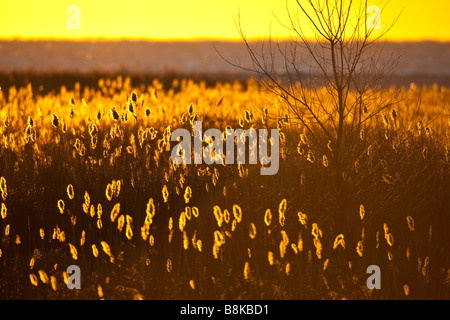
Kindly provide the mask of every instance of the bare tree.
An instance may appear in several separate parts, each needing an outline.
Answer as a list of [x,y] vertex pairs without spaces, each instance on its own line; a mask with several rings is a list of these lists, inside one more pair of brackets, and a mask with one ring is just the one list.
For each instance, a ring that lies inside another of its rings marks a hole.
[[[263,86],[275,94],[285,103],[287,117],[291,123],[297,123],[304,128],[314,146],[328,158],[334,173],[336,190],[344,190],[345,172],[353,163],[349,155],[366,124],[383,110],[393,105],[396,97],[390,90],[382,90],[397,66],[398,58],[383,58],[382,39],[395,23],[398,18],[389,25],[380,30],[373,27],[379,25],[379,21],[368,21],[368,19],[380,19],[387,4],[383,1],[373,8],[380,9],[374,15],[370,12],[367,0],[356,1],[350,0],[294,0],[296,10],[291,9],[286,0],[287,23],[279,22],[290,31],[291,37],[286,41],[275,40],[270,36],[263,41],[253,42],[248,40],[243,30],[239,17],[236,24],[251,59],[251,65],[246,67],[236,63],[231,64],[253,73]],[[336,218],[339,223],[345,224],[345,202],[343,194],[338,201],[342,204],[337,213]],[[308,40],[304,29],[309,25],[316,40]]]

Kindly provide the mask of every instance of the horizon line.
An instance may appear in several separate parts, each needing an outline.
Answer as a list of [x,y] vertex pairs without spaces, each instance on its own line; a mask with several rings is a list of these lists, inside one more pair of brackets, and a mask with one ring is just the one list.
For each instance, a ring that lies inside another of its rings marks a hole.
[[[22,42],[36,42],[43,41],[66,42],[123,42],[127,41],[132,42],[205,42],[229,42],[238,43],[243,42],[241,38],[222,37],[216,38],[211,37],[171,38],[132,37],[82,37],[78,38],[64,37],[24,37],[20,36],[4,37],[0,37],[0,41],[7,42],[11,42],[15,41]],[[450,43],[450,39],[435,39],[431,38],[415,39],[411,38],[401,39],[395,38],[391,39],[387,38],[379,39],[380,42],[405,43],[416,43],[425,42],[446,43]],[[288,37],[273,38],[269,39],[269,37],[249,37],[247,41],[252,42],[273,40],[271,41],[278,41],[282,42],[292,40]],[[311,38],[308,41],[316,42],[316,38]]]

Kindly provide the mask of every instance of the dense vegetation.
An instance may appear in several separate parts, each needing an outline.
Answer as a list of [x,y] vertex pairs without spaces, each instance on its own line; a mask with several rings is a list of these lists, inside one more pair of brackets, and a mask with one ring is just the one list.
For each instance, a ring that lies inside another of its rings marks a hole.
[[[255,82],[207,84],[178,78],[165,85],[156,80],[146,86],[131,82],[129,78],[115,77],[102,79],[96,85],[79,85],[43,93],[31,86],[1,88],[0,115],[3,122],[0,131],[1,218],[0,223],[0,297],[22,299],[137,299],[367,299],[448,299],[450,280],[449,242],[450,212],[450,111],[448,107],[450,90],[436,86],[419,88],[413,85],[402,89],[402,101],[367,123],[356,143],[346,149],[345,188],[338,190],[334,187],[330,161],[311,140],[302,126],[290,120],[280,99],[262,90]],[[181,127],[191,130],[194,119],[203,121],[204,128],[280,128],[280,169],[275,176],[260,176],[260,165],[173,165],[169,158],[174,143],[169,140],[172,131]],[[69,290],[65,283],[67,267],[73,263],[81,267],[82,290]],[[382,290],[367,290],[367,266],[380,265],[382,277]],[[332,215],[345,207],[345,233],[337,233]],[[325,96],[328,91],[319,89],[318,94]]]

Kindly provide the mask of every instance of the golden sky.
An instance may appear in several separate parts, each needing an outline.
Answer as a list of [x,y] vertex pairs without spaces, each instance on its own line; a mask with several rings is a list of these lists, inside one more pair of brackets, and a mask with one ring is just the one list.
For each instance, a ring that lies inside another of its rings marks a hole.
[[[100,0],[0,0],[0,39],[11,39],[15,38],[26,39],[124,39],[185,40],[199,39],[238,40],[239,36],[234,21],[240,11],[242,25],[248,37],[253,38],[263,37],[271,31],[272,35],[283,37],[287,35],[286,30],[274,19],[274,14],[283,19],[286,9],[285,0],[128,0],[124,1]],[[450,23],[448,19],[450,4],[450,0],[391,0],[381,18],[382,28],[403,9],[400,19],[387,36],[388,40],[399,41],[406,40],[410,41],[427,40],[450,41]],[[80,29],[69,29],[66,20],[74,21],[66,10],[71,4],[80,8]],[[292,0],[288,0],[290,7],[295,8]],[[377,4],[378,0],[373,0],[371,4]]]

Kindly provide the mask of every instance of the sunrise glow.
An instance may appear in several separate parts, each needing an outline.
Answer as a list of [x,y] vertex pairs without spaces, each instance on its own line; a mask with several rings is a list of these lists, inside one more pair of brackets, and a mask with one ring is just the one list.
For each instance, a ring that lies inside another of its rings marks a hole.
[[[85,0],[57,1],[53,0],[17,0],[19,1],[0,1],[0,39],[142,39],[165,40],[196,40],[200,39],[229,40],[239,40],[239,35],[236,28],[235,21],[240,13],[242,26],[249,38],[260,38],[266,36],[270,31],[274,36],[285,37],[289,34],[275,19],[274,14],[283,21],[286,17],[286,1],[260,0],[232,0],[228,1],[208,0],[167,0],[163,1],[147,0],[112,1],[100,0],[93,1]],[[401,16],[394,28],[388,33],[388,40],[399,41],[409,41],[428,40],[446,41],[450,40],[447,15],[450,9],[450,2],[445,0],[432,0],[425,3],[418,0],[391,0],[382,16],[382,27],[393,20],[402,11]],[[67,21],[73,13],[67,10],[73,4],[80,9],[79,28],[68,28]],[[288,5],[295,9],[295,1],[288,0]],[[368,4],[378,4],[376,0]]]

